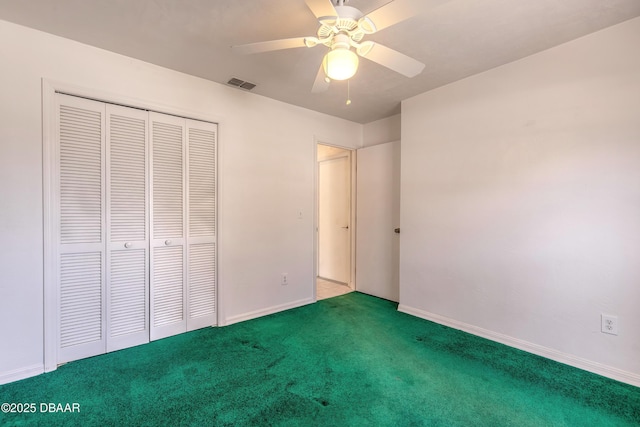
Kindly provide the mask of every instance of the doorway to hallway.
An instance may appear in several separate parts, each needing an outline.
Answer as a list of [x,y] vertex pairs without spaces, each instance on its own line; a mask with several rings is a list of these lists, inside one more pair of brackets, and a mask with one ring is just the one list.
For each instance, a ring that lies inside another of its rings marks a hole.
[[319,281],[316,285],[322,288],[322,292],[317,291],[317,295],[326,294],[327,289],[337,286],[347,287],[351,291],[353,287],[352,257],[353,248],[352,205],[352,152],[346,149],[322,144],[317,145],[317,204],[318,208],[317,239],[317,251],[316,270]]
[[316,278],[316,300],[321,300],[343,295],[349,293],[354,290],[345,284],[343,284],[327,280],[320,278]]

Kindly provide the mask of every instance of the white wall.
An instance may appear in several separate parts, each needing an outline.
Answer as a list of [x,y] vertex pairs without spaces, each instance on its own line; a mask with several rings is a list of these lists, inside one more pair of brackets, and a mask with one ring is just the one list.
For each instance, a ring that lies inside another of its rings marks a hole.
[[[579,366],[640,385],[640,131],[640,17],[552,49],[409,99],[402,104],[401,301],[403,310],[449,324]],[[621,322],[619,337],[600,333],[600,313],[616,314]]]
[[368,123],[363,126],[363,146],[366,147],[391,142],[399,141],[401,138],[401,114],[395,115]]
[[[41,79],[46,78],[119,97],[138,100],[141,106],[161,106],[164,111],[188,113],[196,117],[219,122],[219,273],[221,325],[273,311],[313,301],[313,261],[314,155],[316,139],[348,147],[359,147],[362,140],[362,125],[320,114],[43,33],[0,21],[0,165],[0,287],[0,383],[42,372],[43,362],[43,204]],[[289,273],[289,286],[280,286],[281,272]],[[299,209],[305,214],[302,220],[296,219]]]

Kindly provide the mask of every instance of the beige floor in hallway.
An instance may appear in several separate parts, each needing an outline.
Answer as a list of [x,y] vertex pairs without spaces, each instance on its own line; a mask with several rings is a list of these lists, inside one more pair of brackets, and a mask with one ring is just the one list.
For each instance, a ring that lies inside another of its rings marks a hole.
[[318,300],[329,298],[345,294],[354,291],[346,285],[319,278],[317,278],[316,287],[316,295]]

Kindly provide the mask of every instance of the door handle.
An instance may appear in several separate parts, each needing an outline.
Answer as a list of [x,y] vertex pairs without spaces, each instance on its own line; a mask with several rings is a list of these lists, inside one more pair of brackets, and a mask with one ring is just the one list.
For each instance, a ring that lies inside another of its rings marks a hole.
[[396,234],[400,234],[400,228],[395,228],[394,231]]
[[349,226],[348,225],[346,226],[340,227],[344,229],[349,229]]

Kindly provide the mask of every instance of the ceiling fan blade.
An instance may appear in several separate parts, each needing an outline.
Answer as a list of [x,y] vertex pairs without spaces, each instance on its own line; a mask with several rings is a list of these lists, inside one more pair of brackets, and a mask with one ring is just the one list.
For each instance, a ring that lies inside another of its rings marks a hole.
[[399,52],[377,43],[368,41],[362,44],[361,48],[358,49],[358,54],[363,57],[377,63],[406,76],[411,78],[421,73],[426,65],[410,57]]
[[328,90],[330,83],[327,78],[324,71],[323,65],[321,64],[315,79],[313,87],[311,93],[317,93],[324,92]]
[[232,51],[242,54],[251,54],[293,48],[304,47],[306,46],[305,41],[306,37],[293,38],[276,40],[232,46]]
[[370,20],[374,24],[375,31],[379,31],[383,29],[420,14],[421,14],[450,0],[395,0],[375,10],[367,15],[364,19]]
[[329,0],[305,0],[306,4],[318,20],[321,21],[328,19],[335,20],[338,15],[331,1]]

